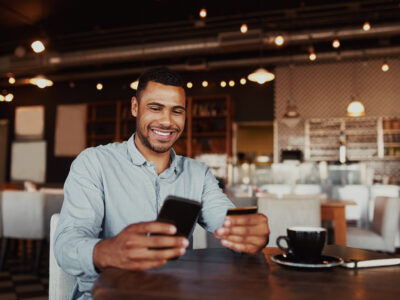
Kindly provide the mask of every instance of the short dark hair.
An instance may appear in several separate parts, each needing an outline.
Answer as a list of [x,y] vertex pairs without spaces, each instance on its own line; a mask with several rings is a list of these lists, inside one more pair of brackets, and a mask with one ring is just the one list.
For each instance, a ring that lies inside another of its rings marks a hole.
[[170,85],[184,88],[183,80],[181,76],[177,73],[173,71],[166,67],[157,67],[148,70],[141,74],[139,78],[139,81],[136,93],[136,98],[139,99],[141,93],[146,87],[149,81],[160,83],[166,85]]

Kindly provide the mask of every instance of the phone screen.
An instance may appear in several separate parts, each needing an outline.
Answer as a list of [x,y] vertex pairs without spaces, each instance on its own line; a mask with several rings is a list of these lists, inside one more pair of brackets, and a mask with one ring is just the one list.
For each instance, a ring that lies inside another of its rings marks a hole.
[[202,206],[199,202],[192,200],[175,196],[168,196],[165,201],[157,218],[157,221],[172,224],[177,227],[177,233],[174,235],[180,236],[189,237],[193,230],[199,216]]

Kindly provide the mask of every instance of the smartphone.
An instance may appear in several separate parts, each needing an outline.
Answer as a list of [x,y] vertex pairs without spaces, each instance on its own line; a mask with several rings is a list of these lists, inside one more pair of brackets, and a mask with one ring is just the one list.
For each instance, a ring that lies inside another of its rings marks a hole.
[[250,214],[254,214],[258,212],[258,207],[256,206],[245,206],[247,207],[242,207],[232,208],[228,209],[227,214],[228,215],[241,215]]
[[176,236],[183,236],[187,238],[191,235],[200,213],[202,206],[199,202],[192,200],[171,195],[166,198],[162,207],[159,213],[156,221],[172,224],[176,226],[177,230]]

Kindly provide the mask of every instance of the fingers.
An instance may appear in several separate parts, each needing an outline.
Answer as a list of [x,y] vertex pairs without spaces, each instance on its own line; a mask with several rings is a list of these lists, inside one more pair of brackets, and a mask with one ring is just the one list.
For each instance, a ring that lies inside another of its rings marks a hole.
[[239,226],[249,226],[263,224],[268,224],[268,219],[265,215],[258,213],[256,214],[241,215],[231,216],[227,216],[225,219],[224,223],[224,227]]
[[221,242],[223,246],[224,246],[233,250],[235,250],[241,252],[252,254],[256,254],[260,251],[260,247],[256,245],[252,244],[235,243],[227,240],[222,240]]
[[125,244],[128,249],[133,248],[185,248],[189,245],[189,241],[184,237],[168,236],[158,236],[136,235],[131,235],[128,239]]
[[156,268],[160,267],[167,263],[167,260],[160,260],[156,261],[132,261],[122,266],[123,269],[132,270],[136,270],[140,271],[149,269]]
[[247,253],[254,254],[260,251],[267,243],[269,234],[268,219],[267,217],[261,214],[251,214],[249,215],[227,216],[222,227],[218,228],[215,232],[215,237],[220,238],[222,245],[234,250]]
[[127,258],[131,261],[159,261],[168,260],[182,255],[185,254],[186,250],[185,248],[179,248],[159,249],[136,248],[131,250],[127,253]]
[[170,224],[160,222],[156,222],[152,221],[153,222],[144,222],[130,225],[124,229],[126,231],[130,233],[145,234],[149,233],[152,234],[160,234],[171,235],[175,234],[177,230],[175,226]]

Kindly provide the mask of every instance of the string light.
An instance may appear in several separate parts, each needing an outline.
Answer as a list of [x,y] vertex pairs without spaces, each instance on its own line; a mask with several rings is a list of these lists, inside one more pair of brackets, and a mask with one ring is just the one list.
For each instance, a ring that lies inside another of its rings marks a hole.
[[281,46],[283,45],[285,41],[283,36],[281,35],[279,35],[274,38],[274,42],[277,46]]
[[199,13],[200,17],[202,18],[206,18],[207,14],[207,12],[205,8],[202,8]]
[[363,25],[363,30],[366,31],[367,31],[371,30],[371,26],[369,22],[365,22]]
[[381,67],[381,69],[383,72],[387,72],[389,69],[389,65],[386,63],[388,62],[384,62]]
[[31,45],[31,47],[35,53],[40,53],[44,51],[45,49],[45,47],[42,41],[38,40],[34,41]]
[[338,39],[334,39],[336,40],[333,40],[332,44],[333,48],[339,48],[340,46],[340,41]]
[[187,88],[191,89],[193,87],[193,83],[191,82],[187,82],[187,86],[186,84]]
[[14,77],[9,77],[8,81],[10,85],[11,84],[15,84],[16,81]]
[[139,83],[138,80],[136,80],[130,83],[130,88],[133,90],[137,90],[138,84]]
[[12,93],[8,93],[5,97],[5,101],[7,102],[11,102],[13,100],[14,96]]
[[224,88],[225,88],[227,84],[226,81],[221,81],[220,84],[221,87]]
[[248,30],[248,26],[246,24],[242,24],[240,28],[241,33],[245,34],[245,32],[246,34]]
[[241,78],[240,80],[240,84],[243,85],[245,85],[247,81],[245,78]]
[[234,87],[235,85],[235,81],[234,80],[230,80],[229,83],[229,84],[230,87]]
[[202,84],[203,87],[207,87],[208,86],[208,82],[207,81],[203,81]]
[[102,90],[103,88],[103,87],[102,83],[97,83],[96,86],[97,91],[98,90]]
[[0,95],[0,102],[4,102],[5,101],[5,97],[1,94]]

